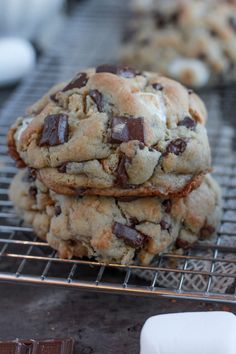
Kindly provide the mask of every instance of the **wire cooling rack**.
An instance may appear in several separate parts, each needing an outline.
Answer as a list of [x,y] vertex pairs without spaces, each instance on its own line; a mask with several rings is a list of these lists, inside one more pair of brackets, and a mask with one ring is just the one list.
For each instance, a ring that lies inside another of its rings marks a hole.
[[[19,115],[23,113],[26,106],[38,99],[50,86],[73,75],[76,71],[84,67],[97,65],[106,62],[114,62],[118,52],[121,29],[128,16],[124,1],[108,0],[89,0],[76,8],[72,18],[68,19],[57,39],[51,45],[51,50],[42,57],[35,70],[14,93],[0,112],[0,271],[0,281],[66,286],[90,290],[128,294],[162,296],[173,298],[179,298],[236,303],[236,158],[233,148],[233,129],[223,124],[222,117],[233,112],[236,89],[215,90],[203,93],[209,110],[209,121],[208,125],[209,137],[212,148],[213,160],[215,175],[223,189],[224,213],[219,231],[216,238],[207,243],[199,243],[191,250],[187,254],[181,255],[164,254],[157,259],[154,265],[149,267],[133,266],[124,266],[113,264],[106,265],[92,261],[74,259],[70,260],[62,260],[57,258],[57,254],[48,245],[37,238],[30,227],[26,226],[16,217],[11,203],[8,199],[8,186],[17,169],[6,153],[5,137],[10,123]],[[203,285],[198,289],[187,285],[186,280],[190,277],[199,277]],[[163,279],[173,277],[176,282],[169,282],[167,287],[163,285]],[[195,261],[206,266],[198,268],[193,267]],[[175,263],[180,264],[180,268],[176,268]],[[218,287],[219,282],[224,285]]]

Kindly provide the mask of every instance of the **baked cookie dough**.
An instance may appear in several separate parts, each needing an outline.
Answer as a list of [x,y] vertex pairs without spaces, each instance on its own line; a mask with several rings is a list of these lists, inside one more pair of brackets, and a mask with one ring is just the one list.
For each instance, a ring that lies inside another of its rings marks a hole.
[[36,169],[38,177],[46,186],[58,193],[73,195],[136,196],[163,196],[168,197],[183,196],[199,186],[211,165],[209,144],[204,124],[207,114],[204,104],[198,96],[177,82],[154,73],[136,71],[128,67],[109,65],[101,65],[95,69],[91,69],[77,74],[69,83],[59,85],[28,110],[27,116],[19,118],[9,131],[8,138],[9,153],[16,160],[19,167],[28,166]]
[[147,70],[157,71],[169,77],[171,77],[183,83],[188,86],[199,87],[209,85],[222,84],[236,79],[236,1],[198,0],[168,0],[138,1],[133,1],[133,10],[138,13],[130,23],[124,35],[122,61],[130,65]]
[[32,225],[37,235],[42,238],[47,240],[50,245],[58,251],[60,257],[64,258],[79,257],[92,257],[102,262],[129,264],[135,260],[142,264],[149,264],[156,255],[176,249],[185,249],[198,240],[208,238],[215,232],[221,216],[221,200],[219,186],[208,174],[200,187],[189,194],[186,198],[170,200],[156,197],[134,198],[119,198],[96,196],[72,197],[59,195],[49,190],[36,178],[35,171],[31,169],[20,170],[13,180],[9,192],[10,198],[14,204],[16,211],[28,224]]

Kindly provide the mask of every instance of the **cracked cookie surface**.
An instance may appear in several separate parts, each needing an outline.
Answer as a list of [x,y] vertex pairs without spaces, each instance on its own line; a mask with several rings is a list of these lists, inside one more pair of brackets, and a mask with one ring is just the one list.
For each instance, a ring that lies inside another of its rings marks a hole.
[[19,167],[28,166],[37,169],[38,178],[46,185],[55,192],[72,195],[143,196],[153,195],[166,196],[183,196],[198,187],[210,167],[210,152],[207,135],[204,125],[207,113],[204,104],[197,95],[180,84],[157,74],[148,72],[139,72],[127,67],[110,65],[101,65],[95,69],[91,69],[78,74],[68,83],[59,85],[29,109],[27,117],[20,117],[11,128],[8,135],[9,152],[16,161]]
[[80,257],[93,257],[99,261],[127,264],[132,263],[135,259],[142,264],[149,264],[155,255],[175,249],[186,249],[200,238],[205,240],[214,233],[218,225],[221,215],[221,200],[219,186],[210,176],[206,176],[201,186],[189,194],[186,198],[170,200],[156,197],[134,198],[119,198],[96,196],[72,197],[59,195],[49,190],[36,178],[35,171],[30,168],[29,172],[25,169],[20,171],[13,180],[10,189],[9,194],[17,212],[28,224],[32,225],[39,237],[47,240],[49,244],[59,252],[59,256],[63,258]]

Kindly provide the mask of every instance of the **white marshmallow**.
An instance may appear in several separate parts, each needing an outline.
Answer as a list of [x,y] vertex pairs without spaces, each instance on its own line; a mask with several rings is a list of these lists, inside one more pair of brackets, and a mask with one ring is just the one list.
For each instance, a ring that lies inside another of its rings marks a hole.
[[22,134],[26,129],[30,123],[33,119],[32,117],[28,117],[24,118],[20,126],[16,132],[16,140],[18,141],[20,138]]
[[175,59],[170,63],[170,64],[168,68],[169,75],[174,78],[180,81],[185,82],[186,82],[186,76],[189,76],[189,73],[191,73],[191,78],[190,78],[188,83],[189,85],[198,86],[202,86],[206,84],[208,82],[210,74],[208,67],[201,61],[197,59],[185,58],[180,57]]
[[232,313],[226,312],[196,312],[194,313],[180,313],[154,316],[148,319],[145,323],[141,333],[141,349],[140,354],[236,354],[236,317]]
[[36,60],[36,56],[35,51],[32,45],[27,41],[23,39],[15,38],[4,38],[0,40],[0,85],[6,85],[14,83],[23,78],[32,70],[35,64]]
[[139,98],[139,101],[145,108],[150,114],[155,116],[163,122],[166,122],[166,118],[165,105],[162,96],[148,92],[138,92],[134,94],[134,95]]

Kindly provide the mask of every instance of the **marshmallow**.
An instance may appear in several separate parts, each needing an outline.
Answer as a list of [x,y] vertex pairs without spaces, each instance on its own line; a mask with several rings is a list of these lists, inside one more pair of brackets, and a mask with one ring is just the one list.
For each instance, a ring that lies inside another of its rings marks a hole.
[[196,312],[194,313],[181,313],[153,316],[146,321],[141,332],[141,349],[140,354],[236,354],[236,317],[232,313],[226,312]]
[[197,59],[184,58],[180,57],[175,59],[170,63],[168,70],[170,75],[171,76],[177,80],[179,80],[188,83],[188,85],[193,86],[202,86],[206,84],[208,82],[210,74],[209,70],[205,63]]
[[0,61],[0,86],[12,84],[23,78],[34,68],[36,60],[36,54],[34,49],[32,45],[27,41],[23,39],[17,38],[2,38],[0,41],[0,54],[1,52]]
[[148,92],[138,92],[134,94],[134,95],[139,98],[139,101],[145,108],[150,114],[156,116],[161,121],[166,122],[165,104],[163,99],[162,96]]

